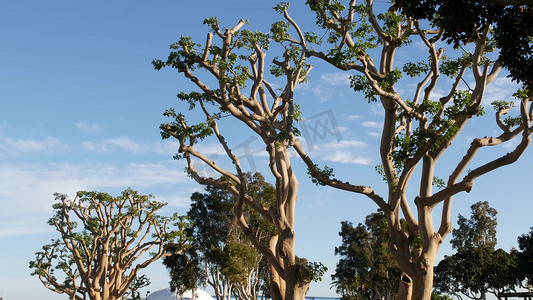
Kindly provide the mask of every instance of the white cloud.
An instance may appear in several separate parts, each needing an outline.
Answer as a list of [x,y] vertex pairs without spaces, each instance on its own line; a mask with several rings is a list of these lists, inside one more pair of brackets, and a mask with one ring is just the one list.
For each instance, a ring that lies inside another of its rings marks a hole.
[[346,117],[350,120],[360,119],[362,117],[359,115],[349,115]]
[[353,164],[364,165],[368,165],[371,163],[371,159],[365,156],[363,149],[369,146],[365,143],[360,141],[354,140],[341,140],[318,145],[313,148],[311,155],[313,157],[319,158],[324,161],[337,162]]
[[103,127],[99,125],[95,124],[92,124],[84,122],[77,122],[75,125],[77,129],[87,134],[92,134],[100,131],[103,130]]
[[320,146],[326,149],[344,149],[359,148],[363,148],[369,146],[365,143],[360,141],[354,140],[343,140],[339,141],[336,141],[325,144]]
[[334,162],[348,163],[352,164],[363,165],[370,165],[372,161],[368,158],[359,156],[352,155],[354,154],[346,151],[335,151],[329,155],[326,159],[326,160]]
[[[159,199],[155,189],[164,190],[171,186],[175,186],[179,190],[178,185],[185,183],[195,185],[184,173],[182,168],[175,160],[163,163],[132,163],[121,166],[103,164],[77,165],[64,163],[60,164],[3,164],[0,168],[0,204],[3,213],[0,219],[0,238],[49,231],[49,227],[45,225],[52,212],[52,205],[54,201],[54,193],[59,192],[73,196],[78,190],[97,190],[114,194],[128,187],[139,190],[144,194],[154,194]],[[163,199],[172,201],[173,206],[186,206],[189,198],[172,196],[163,194]]]
[[366,122],[362,122],[362,126],[369,128],[381,128],[382,126],[382,124],[378,122],[370,121],[364,121]]
[[506,150],[504,151],[514,150],[520,142],[520,139],[518,138],[514,138],[516,139],[513,139],[504,143],[503,142],[502,148]]
[[135,141],[128,137],[123,136],[97,141],[86,141],[82,143],[83,150],[88,152],[101,153],[107,153],[117,151],[125,151],[134,154],[158,154],[171,156],[177,153],[179,148],[179,142],[175,140],[166,140],[157,142],[141,143]]
[[[441,87],[438,86],[434,88],[431,94],[431,99],[436,101],[443,97],[447,96],[449,94],[449,90],[446,90],[446,91]],[[422,91],[421,98],[423,98],[423,92],[425,91]]]
[[84,149],[90,152],[94,152],[101,153],[108,152],[116,150],[123,150],[131,153],[138,154],[142,153],[147,150],[142,148],[137,142],[133,141],[128,137],[115,137],[117,138],[106,139],[100,142],[94,143],[96,142],[83,142]]
[[373,103],[370,106],[371,113],[378,116],[384,116],[384,112],[382,107],[381,104]]
[[15,139],[8,137],[0,137],[0,150],[1,156],[7,157],[11,156],[15,156],[39,153],[48,153],[46,154],[68,151],[70,146],[64,144],[61,140],[52,137],[48,137],[43,140]]
[[320,79],[324,82],[330,85],[335,86],[349,86],[350,82],[350,76],[348,73],[342,72],[344,73],[327,73],[321,74]]
[[311,89],[312,93],[318,98],[320,102],[325,102],[331,100],[334,96],[334,89],[329,87],[326,87],[320,84],[316,84],[318,85],[314,85]]
[[337,128],[339,131],[340,132],[347,132],[349,129],[349,127],[338,126]]
[[510,78],[506,77],[500,77],[496,79],[491,83],[487,86],[484,97],[483,102],[485,104],[489,104],[494,101],[501,100],[510,101],[514,100],[512,95],[519,87],[517,84],[512,82]]

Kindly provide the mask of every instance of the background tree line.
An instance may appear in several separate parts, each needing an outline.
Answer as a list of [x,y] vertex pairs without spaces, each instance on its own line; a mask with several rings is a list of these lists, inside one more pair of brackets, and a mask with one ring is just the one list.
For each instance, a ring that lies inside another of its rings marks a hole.
[[[489,206],[488,201],[474,203],[471,207],[471,216],[467,218],[459,214],[457,228],[453,230],[451,244],[456,253],[441,260],[435,268],[435,290],[433,298],[449,295],[462,299],[466,297],[472,299],[486,299],[488,292],[499,298],[500,293],[514,291],[518,288],[533,290],[533,226],[530,232],[518,237],[518,249],[513,248],[510,252],[496,248],[497,211]],[[335,254],[340,256],[335,272],[332,276],[334,286],[343,299],[360,299],[385,300],[395,299],[401,272],[388,250],[387,228],[386,219],[380,210],[368,215],[364,224],[360,223],[354,227],[352,223],[345,221],[341,223],[341,231],[342,245],[335,248]]]

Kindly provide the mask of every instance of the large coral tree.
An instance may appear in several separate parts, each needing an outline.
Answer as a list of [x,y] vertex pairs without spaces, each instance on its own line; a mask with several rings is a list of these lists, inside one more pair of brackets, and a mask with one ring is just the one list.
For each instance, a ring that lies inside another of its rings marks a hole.
[[[497,55],[491,53],[496,49],[492,39],[491,23],[477,28],[477,33],[461,47],[446,50],[438,47],[445,31],[430,24],[400,15],[395,6],[380,5],[376,9],[373,0],[366,0],[361,5],[352,0],[344,4],[336,0],[310,0],[306,2],[316,14],[317,23],[325,34],[306,33],[304,41],[287,36],[286,40],[301,48],[305,55],[325,62],[351,74],[351,88],[364,94],[366,101],[379,103],[383,112],[383,127],[379,149],[381,163],[377,168],[387,184],[388,192],[383,196],[370,186],[353,184],[332,177],[332,168],[319,168],[301,146],[297,136],[291,133],[290,143],[306,163],[314,180],[321,184],[367,196],[385,213],[389,228],[389,247],[407,282],[412,284],[412,298],[417,299],[431,299],[435,259],[442,242],[451,231],[450,213],[453,197],[459,193],[471,191],[477,178],[504,166],[516,162],[530,144],[532,127],[533,108],[531,104],[532,90],[526,86],[515,93],[519,108],[517,116],[504,118],[512,109],[511,98],[493,103],[496,110],[496,124],[500,131],[499,135],[474,138],[466,151],[460,148],[453,150],[452,144],[468,125],[470,120],[484,113],[482,104],[487,86],[496,79],[502,67]],[[424,46],[429,57],[425,60],[408,62],[400,66],[394,58],[401,47],[417,46],[415,39]],[[446,181],[435,177],[438,161],[448,150],[465,153],[455,163]],[[472,164],[478,153],[486,148],[509,145],[511,152]],[[408,77],[418,81],[414,89],[397,89],[397,83],[402,78]],[[287,26],[296,26],[288,14],[288,3],[283,8]],[[439,224],[434,224],[433,217],[439,203],[442,209]],[[419,192],[411,197],[407,191],[416,182]],[[443,96],[435,94],[436,86],[448,89]],[[442,85],[442,77],[452,79]],[[407,226],[402,226],[401,218],[405,218]],[[414,174],[420,174],[419,180],[415,179]],[[467,73],[473,78],[467,81]],[[409,292],[401,297],[410,297]]]
[[[172,51],[166,61],[154,60],[154,68],[172,67],[197,86],[198,91],[188,93],[182,92],[177,96],[190,104],[190,108],[203,116],[205,121],[195,124],[189,123],[183,114],[171,109],[164,113],[174,121],[161,126],[163,138],[175,138],[179,143],[179,157],[187,161],[187,171],[198,183],[221,188],[233,194],[236,200],[234,209],[239,226],[255,247],[268,261],[270,273],[270,296],[276,300],[303,299],[315,274],[313,266],[317,266],[297,257],[295,251],[295,218],[299,184],[293,169],[289,155],[290,137],[295,131],[293,124],[300,116],[293,99],[296,86],[304,80],[310,68],[305,62],[305,56],[299,47],[289,44],[276,48],[281,50],[279,57],[269,64],[266,53],[272,41],[282,41],[285,33],[284,23],[275,23],[269,33],[253,32],[242,28],[247,23],[242,19],[234,28],[222,29],[216,17],[205,20],[212,30],[208,34],[204,45],[197,44],[190,37],[183,37],[171,47]],[[263,202],[247,191],[248,180],[244,171],[239,157],[231,147],[219,125],[228,115],[242,124],[241,135],[248,132],[264,143],[270,172],[275,180],[276,200],[271,204]],[[272,230],[267,243],[262,243],[255,235],[244,213],[245,204],[256,211],[271,223]],[[208,136],[214,136],[223,149],[226,158],[233,166],[229,168],[198,150],[197,143]],[[202,162],[218,175],[205,176],[196,169],[194,158]],[[282,79],[274,86],[268,79],[269,72]]]

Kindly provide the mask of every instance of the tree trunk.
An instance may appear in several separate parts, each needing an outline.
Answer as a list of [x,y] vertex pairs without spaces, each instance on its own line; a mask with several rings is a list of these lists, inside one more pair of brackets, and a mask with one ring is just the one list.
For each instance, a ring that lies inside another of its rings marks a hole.
[[287,268],[286,275],[287,275],[285,299],[283,300],[304,300],[310,284],[310,282],[308,279],[309,273],[306,267],[300,264],[296,264]]
[[278,273],[270,266],[270,284],[269,286],[270,290],[270,294],[271,300],[284,300],[285,290],[285,283],[280,277]]
[[286,280],[282,279],[273,268],[270,268],[270,294],[272,300],[304,300],[307,292],[309,288],[310,282],[308,279],[308,271],[305,266],[298,264],[286,268],[285,275]]
[[[285,281],[281,278],[280,274],[276,270],[276,269],[273,265],[269,263],[269,273],[270,285],[269,285],[271,300],[284,300],[285,290]],[[272,235],[268,242],[269,250],[276,254],[276,247],[278,240],[278,235]],[[281,259],[279,263],[282,263]]]
[[413,277],[413,288],[412,300],[430,300],[433,288],[434,264],[434,259],[430,261],[424,266],[428,267],[424,270],[417,270],[417,274]]

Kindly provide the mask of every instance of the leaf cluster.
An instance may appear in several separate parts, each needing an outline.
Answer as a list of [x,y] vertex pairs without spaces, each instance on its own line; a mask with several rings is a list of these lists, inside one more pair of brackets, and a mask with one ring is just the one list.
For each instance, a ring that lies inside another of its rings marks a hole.
[[[318,167],[319,166],[315,164],[315,167],[318,171],[320,175],[320,177],[323,177],[331,179],[333,176],[334,178],[333,169],[333,168],[327,166],[327,165],[322,169]],[[319,185],[325,186],[325,184],[315,178],[312,174],[310,169],[308,169],[308,172],[307,172],[311,180],[314,184]]]
[[[396,135],[394,142],[395,150],[392,152],[391,157],[397,167],[401,169],[405,164],[423,149],[431,152],[436,151],[442,147],[456,135],[459,129],[458,124],[458,120],[472,116],[481,116],[485,113],[483,107],[473,107],[472,94],[470,91],[465,91],[457,90],[452,97],[452,101],[445,108],[440,101],[432,101],[426,98],[419,106],[412,102],[408,102],[409,106],[424,114],[428,114],[433,118],[431,126],[425,127],[418,127],[414,129],[409,133],[401,132]],[[412,115],[407,114],[400,115],[407,119],[411,119]]]
[[518,237],[518,242],[520,253],[518,254],[519,258],[520,271],[521,277],[527,280],[527,283],[530,287],[533,286],[533,227],[531,227],[529,232]]
[[[209,136],[213,134],[213,129],[211,126],[210,122],[216,120],[220,115],[213,116],[213,119],[198,123],[199,124],[188,125],[183,114],[181,113],[176,113],[175,108],[170,108],[165,111],[163,115],[170,118],[175,121],[168,123],[160,125],[160,133],[163,139],[167,139],[174,136],[183,141],[188,140],[193,144],[204,139]],[[178,154],[173,158],[181,160],[182,156]],[[194,92],[190,94],[195,94]]]

